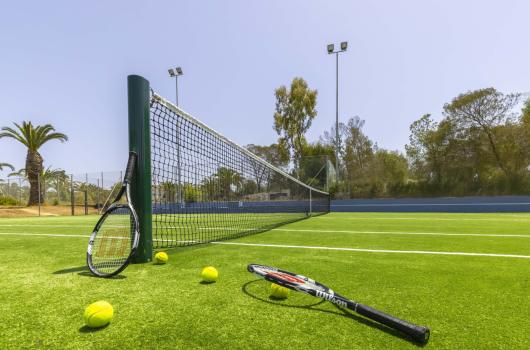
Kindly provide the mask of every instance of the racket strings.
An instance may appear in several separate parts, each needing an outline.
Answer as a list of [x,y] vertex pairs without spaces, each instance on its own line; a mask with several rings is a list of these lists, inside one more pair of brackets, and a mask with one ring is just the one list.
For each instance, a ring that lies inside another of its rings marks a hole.
[[111,273],[122,266],[127,260],[131,252],[133,242],[132,239],[135,229],[135,221],[129,208],[119,208],[109,213],[100,227],[94,241],[92,252],[92,266],[102,273]]

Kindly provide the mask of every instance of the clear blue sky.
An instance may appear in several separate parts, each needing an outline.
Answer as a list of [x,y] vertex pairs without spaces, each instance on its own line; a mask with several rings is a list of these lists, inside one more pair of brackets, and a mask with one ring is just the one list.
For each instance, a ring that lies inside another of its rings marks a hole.
[[[401,150],[407,142],[409,124],[425,113],[432,113],[438,118],[443,104],[459,93],[492,85],[504,92],[530,91],[530,1],[467,1],[463,0],[367,1],[104,1],[11,1],[3,3],[0,15],[0,127],[30,119],[36,124],[50,123],[71,137],[67,144],[52,142],[41,149],[46,164],[72,172],[119,170],[124,166],[127,149],[126,75],[139,74],[149,79],[154,89],[170,99],[174,99],[174,80],[167,77],[167,67],[181,65],[185,74],[180,81],[180,100],[182,108],[239,144],[269,144],[277,140],[272,125],[275,88],[301,75],[318,93],[318,115],[309,133],[309,139],[314,140],[333,124],[335,112],[335,61],[326,52],[326,43],[349,41],[349,51],[340,57],[340,116],[342,120],[357,115],[366,120],[366,133],[382,147]],[[17,168],[24,167],[25,149],[12,141],[3,138],[0,142],[0,161],[13,163]]]

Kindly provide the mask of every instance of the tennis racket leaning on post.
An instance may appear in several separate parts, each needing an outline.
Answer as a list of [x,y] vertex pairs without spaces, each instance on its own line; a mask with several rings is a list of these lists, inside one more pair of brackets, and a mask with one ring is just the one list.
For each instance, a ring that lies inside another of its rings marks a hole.
[[255,264],[250,264],[247,268],[249,272],[253,273],[262,278],[268,281],[296,291],[302,292],[328,301],[340,307],[354,311],[359,314],[399,331],[409,336],[418,342],[422,343],[426,343],[429,338],[430,332],[428,328],[410,323],[357,302],[346,298],[336,293],[326,286],[307,277],[272,267]]
[[[101,277],[110,277],[116,275],[125,269],[129,263],[137,248],[139,240],[138,218],[135,210],[131,203],[130,190],[130,184],[135,168],[137,156],[136,152],[130,152],[126,170],[121,189],[113,202],[104,213],[97,223],[90,237],[87,252],[87,264],[91,272],[95,275]],[[126,204],[119,203],[125,194]]]

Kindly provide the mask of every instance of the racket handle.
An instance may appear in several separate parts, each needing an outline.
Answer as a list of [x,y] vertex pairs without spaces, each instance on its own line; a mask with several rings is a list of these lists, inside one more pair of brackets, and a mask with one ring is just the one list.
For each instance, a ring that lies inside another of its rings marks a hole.
[[427,327],[416,325],[387,314],[362,304],[357,304],[356,308],[356,312],[366,317],[399,331],[408,335],[417,341],[421,343],[427,343],[430,335],[430,331]]
[[137,155],[136,152],[131,151],[130,153],[129,151],[129,158],[127,164],[124,180],[125,183],[129,183],[131,181],[134,171],[136,164]]

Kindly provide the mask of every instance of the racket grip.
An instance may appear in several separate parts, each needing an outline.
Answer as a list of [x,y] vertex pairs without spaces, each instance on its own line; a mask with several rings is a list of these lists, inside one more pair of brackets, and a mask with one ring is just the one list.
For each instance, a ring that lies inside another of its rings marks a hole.
[[427,327],[416,325],[400,319],[365,305],[357,304],[356,308],[356,312],[366,317],[406,334],[415,340],[421,343],[427,343],[430,335],[430,331]]
[[131,181],[134,171],[136,164],[137,155],[136,152],[131,151],[130,153],[129,151],[129,158],[127,164],[124,180],[125,183],[129,183]]

